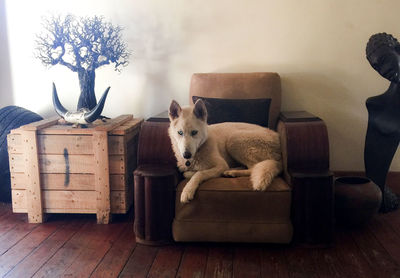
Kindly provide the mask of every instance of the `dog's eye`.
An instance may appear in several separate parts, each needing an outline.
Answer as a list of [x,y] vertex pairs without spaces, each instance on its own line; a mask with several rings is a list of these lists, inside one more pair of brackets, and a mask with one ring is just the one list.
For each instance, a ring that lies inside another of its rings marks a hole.
[[180,136],[183,136],[183,131],[181,130],[179,130],[178,133]]
[[192,130],[191,132],[191,136],[195,136],[198,132],[197,130]]

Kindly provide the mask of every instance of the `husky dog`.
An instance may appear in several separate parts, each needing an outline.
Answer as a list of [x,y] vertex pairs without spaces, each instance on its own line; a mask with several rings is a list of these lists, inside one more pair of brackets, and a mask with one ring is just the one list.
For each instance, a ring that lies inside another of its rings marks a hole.
[[[222,176],[232,177],[249,176],[254,190],[265,190],[276,176],[281,172],[282,168],[280,141],[278,133],[267,128],[252,124],[228,122],[210,125],[207,124],[207,112],[204,102],[199,99],[194,106],[181,108],[177,101],[172,101],[169,110],[170,126],[168,131],[170,136],[173,150],[176,157],[179,170],[183,172],[184,176],[190,179],[183,189],[180,199],[181,203],[187,203],[194,198],[196,190],[201,183],[209,179]],[[243,168],[233,168],[241,165]]]

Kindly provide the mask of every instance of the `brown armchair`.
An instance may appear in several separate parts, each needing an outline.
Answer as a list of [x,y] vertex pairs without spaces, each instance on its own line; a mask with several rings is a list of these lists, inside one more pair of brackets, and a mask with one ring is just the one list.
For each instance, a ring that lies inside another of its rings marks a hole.
[[[248,177],[228,178],[217,178],[206,181],[198,189],[194,199],[188,204],[180,204],[179,199],[182,188],[186,182],[177,170],[167,131],[169,124],[168,119],[158,119],[158,121],[146,121],[142,126],[139,142],[138,157],[138,167],[135,173],[135,217],[134,228],[138,243],[158,244],[170,241],[218,241],[288,243],[292,241],[315,244],[328,244],[332,241],[333,231],[333,178],[329,168],[329,146],[326,126],[322,120],[306,112],[292,112],[280,113],[281,97],[280,76],[275,73],[249,73],[221,74],[193,74],[190,90],[190,102],[193,103],[193,97],[212,98],[208,101],[225,99],[232,100],[269,100],[266,109],[265,125],[278,131],[280,135],[284,167],[284,171],[265,192],[252,191]],[[251,107],[250,114],[258,110]],[[252,116],[244,115],[252,120]]]

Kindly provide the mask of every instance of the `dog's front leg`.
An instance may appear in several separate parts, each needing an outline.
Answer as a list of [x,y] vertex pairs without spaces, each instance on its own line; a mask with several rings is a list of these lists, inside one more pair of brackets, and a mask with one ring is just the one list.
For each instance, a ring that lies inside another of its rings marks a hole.
[[222,174],[228,167],[224,167],[216,167],[209,169],[195,172],[194,174],[185,186],[181,194],[181,198],[180,199],[182,203],[187,203],[194,198],[195,193],[199,185],[203,182],[209,179],[217,177],[220,177]]
[[193,177],[193,175],[197,172],[193,171],[185,171],[183,174],[183,175],[185,178],[189,178]]

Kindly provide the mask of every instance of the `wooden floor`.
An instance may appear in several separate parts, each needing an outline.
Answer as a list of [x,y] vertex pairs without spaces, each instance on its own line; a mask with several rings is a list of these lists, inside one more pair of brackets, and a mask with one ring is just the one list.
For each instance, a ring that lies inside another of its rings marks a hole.
[[247,277],[371,277],[400,277],[400,210],[390,213],[377,215],[366,228],[359,230],[349,230],[337,228],[335,246],[328,249],[309,249],[296,246],[256,244],[177,244],[160,247],[152,247],[136,244],[134,239],[132,218],[131,214],[117,218],[111,225],[97,225],[95,215],[52,215],[45,224],[27,224],[25,214],[13,214],[9,204],[0,203],[0,277]]

